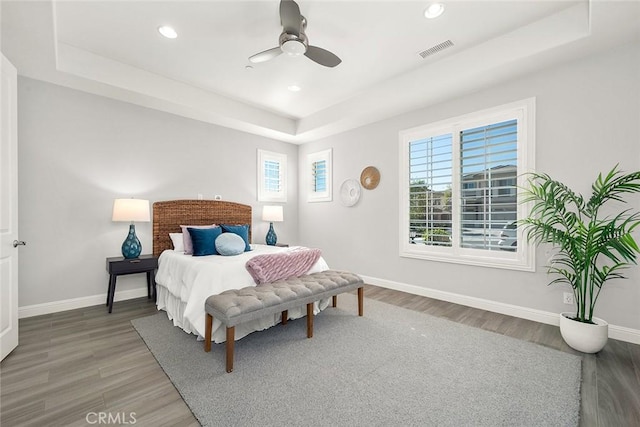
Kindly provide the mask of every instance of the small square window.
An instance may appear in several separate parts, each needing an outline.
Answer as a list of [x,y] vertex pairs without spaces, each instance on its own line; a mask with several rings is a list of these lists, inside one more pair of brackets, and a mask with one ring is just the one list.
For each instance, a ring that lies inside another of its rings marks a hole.
[[263,150],[258,150],[258,184],[258,201],[273,202],[287,202],[286,188],[287,184],[286,179],[286,174],[287,156],[284,154],[271,152]]

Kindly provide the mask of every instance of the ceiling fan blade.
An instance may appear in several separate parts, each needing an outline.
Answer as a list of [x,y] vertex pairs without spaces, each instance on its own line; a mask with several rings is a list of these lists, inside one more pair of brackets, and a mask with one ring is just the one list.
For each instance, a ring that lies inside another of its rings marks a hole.
[[298,4],[292,0],[281,0],[280,5],[280,13],[281,23],[283,27],[284,32],[298,36],[300,35],[300,30],[301,26],[302,18]]
[[341,59],[331,52],[321,48],[314,46],[308,46],[305,56],[316,62],[321,65],[328,67],[334,67],[338,65],[342,62]]
[[269,49],[249,57],[249,61],[253,63],[258,63],[265,62],[269,60],[274,58],[282,53],[281,47],[275,47],[270,49]]

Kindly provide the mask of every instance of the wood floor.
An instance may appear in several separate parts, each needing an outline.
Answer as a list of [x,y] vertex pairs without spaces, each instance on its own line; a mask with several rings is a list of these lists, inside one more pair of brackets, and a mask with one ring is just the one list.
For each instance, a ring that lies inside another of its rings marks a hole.
[[[110,315],[104,305],[35,317],[20,320],[20,344],[0,365],[0,423],[1,427],[24,426],[76,426],[97,425],[100,416],[111,424],[150,426],[198,426],[197,421],[132,326],[129,320],[155,313],[155,306],[145,298],[116,302]],[[640,346],[609,339],[607,346],[597,355],[583,355],[580,426],[640,426]],[[546,346],[570,353],[581,355],[565,345],[556,327],[367,285],[365,292],[366,297]]]

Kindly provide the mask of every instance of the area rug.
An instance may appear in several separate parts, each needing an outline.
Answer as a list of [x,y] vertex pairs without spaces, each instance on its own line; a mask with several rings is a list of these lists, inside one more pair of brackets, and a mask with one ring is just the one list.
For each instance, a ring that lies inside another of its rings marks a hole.
[[313,339],[306,339],[306,320],[301,319],[254,333],[236,342],[234,372],[225,373],[224,344],[214,344],[211,353],[204,353],[202,342],[172,325],[164,312],[132,321],[134,326],[198,420],[204,426],[273,426],[277,425],[342,426],[577,426],[579,421],[581,358],[541,346],[372,300],[365,299],[365,317],[357,317],[356,298],[351,295],[340,295],[338,308],[328,308],[315,317]]

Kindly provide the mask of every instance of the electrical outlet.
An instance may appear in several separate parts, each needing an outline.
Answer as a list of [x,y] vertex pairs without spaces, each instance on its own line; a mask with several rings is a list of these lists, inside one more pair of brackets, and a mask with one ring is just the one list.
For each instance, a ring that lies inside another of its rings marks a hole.
[[573,305],[574,303],[574,297],[573,293],[568,292],[564,292],[563,295],[563,303],[566,304]]
[[197,199],[199,200],[203,200],[203,194],[199,193],[197,195]]

